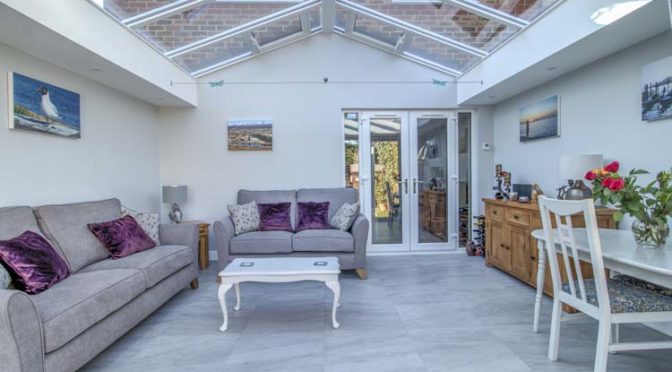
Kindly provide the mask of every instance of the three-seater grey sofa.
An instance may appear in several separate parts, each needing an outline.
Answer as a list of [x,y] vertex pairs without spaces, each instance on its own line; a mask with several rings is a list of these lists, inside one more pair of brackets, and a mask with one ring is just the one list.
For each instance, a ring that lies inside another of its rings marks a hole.
[[37,295],[28,295],[21,291],[0,289],[0,370],[10,372],[75,371],[135,326],[190,283],[193,289],[197,287],[197,250],[198,234],[196,225],[160,225],[160,246],[117,260],[108,259],[108,252],[87,228],[87,224],[112,220],[121,217],[121,204],[116,198],[103,201],[38,207],[0,207],[0,240],[10,239],[28,230],[44,235],[68,264],[71,275],[51,288]]
[[[342,270],[355,270],[361,279],[366,279],[366,248],[369,230],[369,222],[362,213],[355,220],[349,231],[344,232],[336,229],[324,230],[306,230],[298,232],[276,231],[254,231],[235,236],[233,223],[229,215],[215,222],[213,226],[218,254],[218,267],[221,271],[236,257],[319,256],[337,256]],[[254,200],[258,203],[272,203],[291,202],[291,224],[295,230],[297,222],[297,202],[320,202],[329,201],[329,220],[344,203],[355,203],[358,199],[357,189],[348,188],[328,188],[326,189],[310,189],[263,191],[239,190],[237,197],[237,204],[245,204]]]

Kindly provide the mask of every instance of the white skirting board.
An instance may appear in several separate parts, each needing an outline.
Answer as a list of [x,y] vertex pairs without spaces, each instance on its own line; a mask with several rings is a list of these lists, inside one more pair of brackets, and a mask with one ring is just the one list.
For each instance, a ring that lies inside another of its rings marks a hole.
[[[440,255],[461,254],[465,254],[465,248],[457,248],[459,249],[448,251],[422,251],[400,252],[384,252],[368,253],[367,256],[389,256],[412,255]],[[217,261],[218,256],[217,251],[209,251],[209,261]]]

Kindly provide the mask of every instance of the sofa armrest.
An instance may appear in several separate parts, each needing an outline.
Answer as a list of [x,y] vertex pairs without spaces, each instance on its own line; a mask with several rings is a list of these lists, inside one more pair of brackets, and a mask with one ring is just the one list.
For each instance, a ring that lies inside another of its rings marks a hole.
[[20,291],[12,290],[0,290],[0,360],[2,364],[0,369],[4,371],[21,372],[44,371],[44,345],[41,322],[38,313],[29,296]]
[[234,225],[230,216],[227,216],[217,221],[213,224],[213,228],[218,254],[218,271],[224,269],[229,262],[230,249],[230,241],[235,235]]
[[355,220],[350,230],[352,234],[354,239],[355,259],[355,267],[358,269],[366,269],[366,251],[368,239],[369,229],[369,223],[368,219],[363,215],[365,214],[360,214]]
[[197,262],[198,258],[199,238],[199,229],[198,225],[190,223],[183,223],[181,224],[161,224],[159,228],[159,240],[162,245],[185,245],[190,247],[194,254],[194,262]]

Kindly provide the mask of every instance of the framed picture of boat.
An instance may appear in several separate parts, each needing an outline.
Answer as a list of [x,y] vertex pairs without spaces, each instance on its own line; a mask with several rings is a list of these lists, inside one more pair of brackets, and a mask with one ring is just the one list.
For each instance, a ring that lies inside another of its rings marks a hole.
[[10,129],[49,134],[62,137],[77,139],[81,137],[80,96],[79,94],[43,81],[14,72],[9,72],[8,80],[9,92],[9,125]]
[[645,65],[642,70],[642,85],[641,89],[642,101],[642,121],[653,121],[672,118],[672,56]]
[[228,130],[228,151],[272,151],[273,145],[272,120],[266,119],[252,119],[248,120],[229,120],[227,124]]
[[527,142],[542,139],[560,136],[559,97],[556,95],[535,103],[528,106],[521,107],[519,111],[519,132],[520,142]]

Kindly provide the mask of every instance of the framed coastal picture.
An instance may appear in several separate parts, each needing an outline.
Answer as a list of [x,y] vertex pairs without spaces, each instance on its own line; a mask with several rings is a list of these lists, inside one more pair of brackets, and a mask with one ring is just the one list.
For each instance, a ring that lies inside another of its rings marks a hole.
[[81,138],[80,98],[79,94],[43,81],[14,72],[9,72],[8,80],[9,92],[9,125],[10,129],[49,134],[69,138]]
[[271,151],[273,147],[273,143],[272,120],[268,119],[250,119],[248,120],[229,120],[227,124],[228,130],[228,151]]
[[559,122],[560,124],[559,109],[559,96],[556,95],[528,106],[521,107],[519,111],[519,132],[520,142],[525,142],[554,137],[558,137],[560,134]]
[[645,65],[642,70],[641,102],[642,118],[643,121],[653,121],[672,118],[672,56]]

